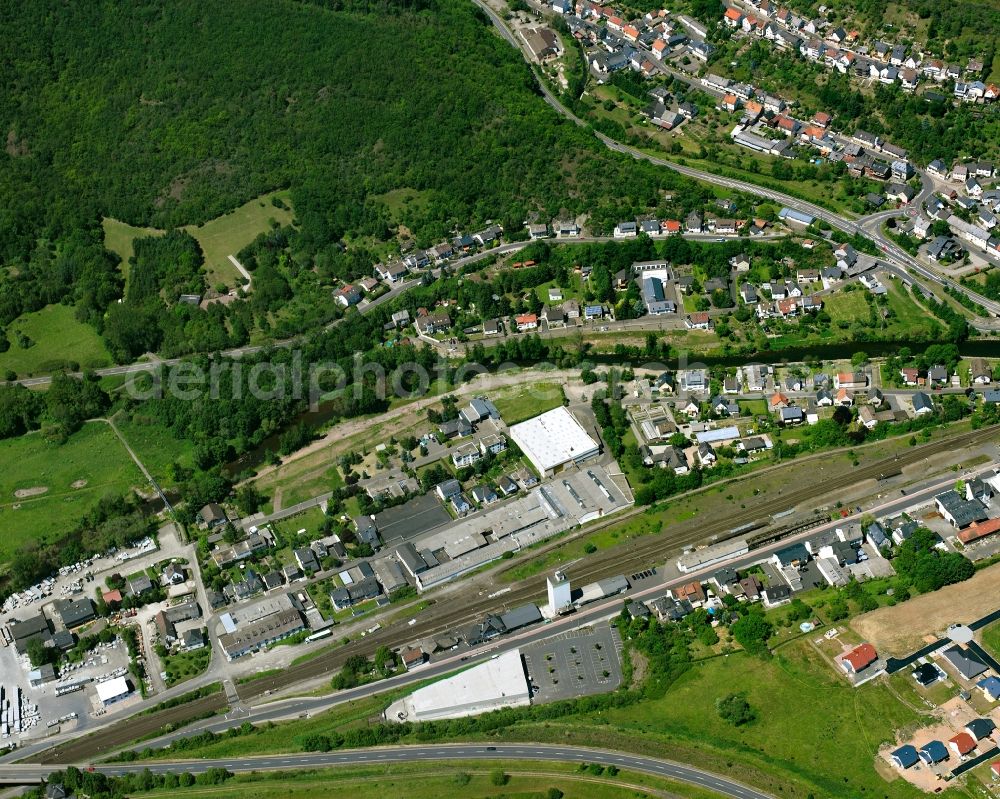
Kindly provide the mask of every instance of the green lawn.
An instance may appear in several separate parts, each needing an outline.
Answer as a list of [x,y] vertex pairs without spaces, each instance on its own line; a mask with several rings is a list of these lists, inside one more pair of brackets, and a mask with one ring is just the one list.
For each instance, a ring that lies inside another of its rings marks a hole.
[[917,304],[910,293],[897,281],[888,281],[889,291],[889,308],[896,314],[896,323],[905,326],[927,328],[929,320],[934,318],[926,308]]
[[769,413],[767,400],[761,399],[756,400],[742,400],[738,402],[739,407],[744,415],[765,416]]
[[165,681],[168,688],[199,675],[208,668],[211,657],[211,647],[207,645],[201,649],[169,655],[163,659],[163,670],[166,674]]
[[[900,702],[883,684],[870,684],[856,691],[804,640],[785,646],[779,655],[764,661],[740,653],[703,662],[689,671],[660,699],[625,708],[605,711],[598,717],[584,715],[570,721],[567,727],[591,730],[600,723],[622,733],[661,742],[667,752],[671,743],[704,751],[711,757],[745,764],[750,768],[769,775],[785,787],[786,796],[793,784],[824,796],[909,796],[915,793],[899,780],[887,785],[874,771],[873,760],[880,743],[892,739],[895,730],[918,721],[918,716]],[[738,729],[720,719],[714,708],[715,700],[732,692],[745,692],[749,702],[759,713],[759,721]]]
[[278,197],[290,208],[289,191],[280,191],[264,195],[245,204],[231,212],[216,218],[200,226],[189,226],[185,229],[198,240],[204,253],[208,286],[212,287],[221,282],[232,288],[242,284],[243,279],[228,259],[229,254],[235,255],[244,247],[252,242],[257,235],[270,229],[271,219],[282,225],[291,223],[293,216],[291,210],[275,207],[271,201],[273,197]]
[[857,291],[847,292],[839,291],[824,299],[824,308],[829,314],[834,324],[842,320],[849,322],[865,321],[869,319],[870,313],[865,291]]
[[106,216],[102,221],[102,226],[104,233],[104,244],[106,249],[117,254],[121,259],[120,267],[127,281],[130,264],[130,260],[134,254],[134,248],[133,243],[135,238],[163,235],[164,231],[156,228],[133,226],[121,221]]
[[982,646],[996,657],[1000,659],[1000,622],[995,622],[984,629],[982,633]]
[[540,381],[529,384],[500,390],[492,394],[491,398],[505,422],[509,425],[531,418],[563,404],[563,393],[560,383]]
[[[20,547],[31,540],[55,540],[104,494],[125,492],[130,486],[142,485],[143,478],[114,434],[105,423],[95,422],[87,424],[63,445],[49,443],[38,433],[0,441],[0,462],[5,466],[0,472],[0,563],[5,561]],[[44,493],[31,497],[16,497],[15,490],[47,487]]]
[[294,516],[272,523],[277,533],[294,537],[300,529],[305,529],[310,536],[320,537],[320,526],[326,517],[323,511],[317,506]]
[[173,432],[155,420],[137,416],[130,419],[115,419],[116,425],[142,462],[162,487],[173,487],[175,483],[170,466],[174,461],[187,468],[193,467],[194,442],[178,439]]
[[[268,230],[272,219],[282,225],[289,224],[293,218],[289,191],[278,191],[267,194],[248,202],[231,212],[218,217],[199,226],[191,225],[184,228],[197,239],[204,253],[207,285],[211,287],[223,282],[230,288],[242,285],[243,279],[228,259],[228,255],[235,255],[259,234]],[[103,223],[106,248],[116,253],[122,258],[123,269],[127,279],[129,259],[134,255],[133,240],[138,237],[162,235],[164,231],[153,228],[140,228],[106,217]],[[288,208],[277,208],[271,201],[274,196],[280,198]]]
[[[50,305],[38,311],[22,315],[8,325],[6,332],[10,346],[8,350],[0,355],[0,374],[10,370],[23,377],[55,371],[69,364],[79,365],[83,369],[104,367],[112,364],[112,359],[101,338],[92,326],[76,320],[73,308],[61,305]],[[26,348],[20,346],[16,332],[21,332],[34,343]]]

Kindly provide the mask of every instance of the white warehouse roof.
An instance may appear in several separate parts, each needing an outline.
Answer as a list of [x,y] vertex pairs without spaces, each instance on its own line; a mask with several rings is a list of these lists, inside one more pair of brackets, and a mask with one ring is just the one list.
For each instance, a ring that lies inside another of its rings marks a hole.
[[122,697],[130,693],[130,689],[125,677],[117,677],[97,684],[97,693],[98,697],[102,703],[106,704]]
[[511,437],[539,472],[544,475],[568,463],[581,460],[599,453],[599,446],[566,407],[558,407],[510,428]]
[[[530,705],[530,694],[519,650],[515,649],[504,653],[454,676],[421,688],[390,706],[385,715],[391,721],[403,720],[415,721],[454,718],[479,714],[500,708]],[[398,716],[400,712],[405,714],[403,719]]]

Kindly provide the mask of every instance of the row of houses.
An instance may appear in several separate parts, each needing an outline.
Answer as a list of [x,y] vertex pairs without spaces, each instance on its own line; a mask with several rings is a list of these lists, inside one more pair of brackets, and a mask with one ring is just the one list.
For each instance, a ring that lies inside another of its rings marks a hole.
[[[813,20],[801,17],[784,7],[765,0],[748,0],[755,12],[744,14],[736,7],[727,7],[722,16],[722,23],[729,28],[773,43],[777,49],[800,54],[804,58],[860,79],[871,79],[887,85],[898,83],[905,91],[914,91],[922,79],[941,83],[954,80],[953,94],[957,99],[968,102],[992,102],[1000,97],[1000,88],[995,84],[985,83],[976,77],[983,72],[983,61],[971,59],[964,73],[958,66],[925,56],[902,45],[876,40],[868,44],[859,44],[857,31],[847,31],[841,26],[832,27],[824,20]],[[961,80],[967,74],[971,74],[972,80]]]

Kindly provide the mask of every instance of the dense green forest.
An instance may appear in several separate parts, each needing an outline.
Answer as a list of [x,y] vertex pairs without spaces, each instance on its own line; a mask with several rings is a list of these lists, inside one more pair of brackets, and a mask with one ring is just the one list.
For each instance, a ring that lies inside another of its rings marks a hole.
[[[106,311],[125,290],[115,257],[103,249],[99,225],[102,216],[168,229],[205,221],[275,187],[290,187],[298,224],[284,232],[281,280],[291,281],[301,269],[350,278],[369,269],[363,243],[389,240],[400,222],[424,245],[491,219],[518,229],[528,213],[592,212],[599,225],[656,205],[660,190],[693,186],[674,174],[606,151],[585,131],[563,121],[536,95],[530,72],[515,53],[464,0],[344,4],[267,0],[251,3],[114,3],[42,0],[10,7],[0,48],[3,64],[0,122],[7,138],[0,163],[0,325],[51,302],[70,302],[103,333]],[[195,309],[174,312],[182,317],[141,342],[115,331],[107,338],[116,358],[128,358],[171,337],[180,342],[195,339],[185,326],[215,331],[203,336],[205,349],[246,339],[247,318],[238,330]],[[194,272],[159,273],[154,266],[134,289],[148,296],[128,299],[137,313],[112,319],[112,326],[149,327],[149,317],[166,315],[145,300],[155,289],[166,303],[199,285]],[[404,187],[419,192],[421,200],[391,212],[382,195]],[[156,245],[147,245],[139,259],[156,261]],[[360,257],[342,251],[345,238],[361,249]],[[264,333],[272,319],[255,319]]]

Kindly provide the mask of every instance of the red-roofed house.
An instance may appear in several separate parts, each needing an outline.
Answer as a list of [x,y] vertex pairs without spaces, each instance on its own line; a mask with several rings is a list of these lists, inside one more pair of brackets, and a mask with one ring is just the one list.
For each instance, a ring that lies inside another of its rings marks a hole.
[[697,312],[689,315],[686,320],[686,326],[691,329],[697,329],[708,330],[711,326],[711,319],[708,312]]
[[771,396],[769,403],[771,410],[776,410],[788,407],[789,403],[788,397],[780,392],[777,392]]
[[524,331],[536,329],[538,325],[538,318],[536,314],[531,313],[527,314],[523,314],[516,317],[517,330]]
[[743,17],[739,10],[731,7],[726,10],[724,17],[724,21],[727,26],[732,27],[737,27],[741,25]]
[[680,233],[681,229],[681,223],[677,220],[672,220],[668,219],[663,221],[661,224],[661,230],[667,235],[676,235]]
[[862,671],[877,660],[877,653],[875,648],[869,643],[863,643],[843,656],[841,660],[841,665],[847,672],[856,674]]
[[651,50],[656,57],[661,58],[667,53],[667,45],[665,41],[661,39],[658,39],[653,42]]
[[826,128],[829,124],[831,120],[830,114],[823,112],[817,112],[813,117],[812,121],[817,125]]
[[634,42],[638,39],[639,35],[639,31],[634,26],[630,25],[625,25],[622,30],[624,37],[629,40]]
[[958,532],[958,538],[964,544],[975,542],[994,534],[1000,531],[1000,518],[992,518],[980,523],[974,521],[966,528]]
[[675,589],[671,592],[678,601],[686,599],[694,605],[704,603],[707,597],[702,586],[699,582],[695,581]]
[[782,317],[793,317],[797,315],[799,306],[796,300],[791,298],[778,300],[776,304],[778,312]]
[[956,754],[963,757],[976,749],[976,741],[968,732],[962,732],[949,739],[949,748],[953,750]]
[[726,94],[722,100],[722,106],[726,111],[733,112],[739,108],[740,100],[733,94]]
[[120,590],[114,589],[102,593],[102,598],[105,604],[113,609],[122,603],[122,596]]
[[1000,779],[1000,760],[995,762],[991,763],[990,767],[994,780]]

